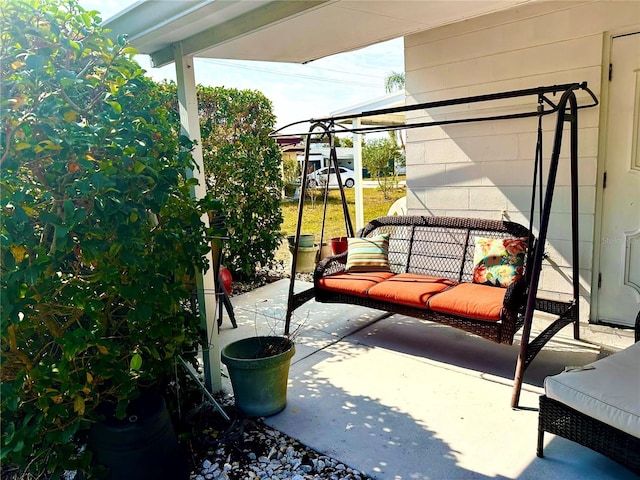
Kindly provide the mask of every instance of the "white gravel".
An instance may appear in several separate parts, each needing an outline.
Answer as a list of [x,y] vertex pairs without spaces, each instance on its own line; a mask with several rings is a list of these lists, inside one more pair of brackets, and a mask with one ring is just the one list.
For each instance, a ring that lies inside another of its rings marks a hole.
[[[275,480],[284,479],[301,480],[320,479],[343,480],[366,480],[368,477],[362,473],[345,465],[339,461],[308,448],[278,431],[267,426],[260,421],[249,421],[251,428],[233,443],[224,443],[214,450],[208,453],[202,462],[200,470],[191,473],[191,480],[201,480],[218,479],[227,480],[248,479]],[[252,447],[258,447],[267,454],[252,451]]]

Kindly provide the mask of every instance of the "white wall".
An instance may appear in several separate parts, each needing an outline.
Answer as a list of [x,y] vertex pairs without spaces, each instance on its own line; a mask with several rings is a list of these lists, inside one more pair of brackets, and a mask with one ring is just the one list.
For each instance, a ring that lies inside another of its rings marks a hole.
[[[586,81],[595,94],[600,98],[604,33],[640,25],[640,1],[538,2],[405,37],[405,57],[407,104],[549,85]],[[407,130],[407,206],[410,213],[500,219],[503,211],[508,219],[528,225],[537,119],[526,119]],[[583,291],[581,317],[587,319],[591,276],[600,112],[598,107],[579,111],[580,268]],[[562,298],[571,291],[570,178],[567,135],[561,157],[548,236],[549,259],[543,269],[539,293],[550,298]],[[407,113],[407,123],[418,122],[453,114],[457,115],[488,108],[488,103],[471,107],[467,105],[426,112],[422,110]],[[555,118],[550,117],[544,119],[544,152],[545,166],[549,162]],[[511,112],[515,107],[514,100],[501,102],[495,113]]]

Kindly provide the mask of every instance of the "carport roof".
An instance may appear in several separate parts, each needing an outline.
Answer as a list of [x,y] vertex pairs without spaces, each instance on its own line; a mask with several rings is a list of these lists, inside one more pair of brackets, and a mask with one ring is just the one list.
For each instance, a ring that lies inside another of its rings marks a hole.
[[[331,112],[331,117],[342,117],[352,115],[359,115],[364,113],[381,109],[387,109],[397,107],[405,106],[405,91],[393,93],[385,95],[386,96],[364,102]],[[405,112],[393,112],[395,113],[375,114],[360,117],[360,123],[363,125],[405,125]],[[349,118],[338,123],[352,123]]]
[[170,1],[142,0],[105,21],[104,25],[112,30],[112,37],[127,33],[130,43],[141,53],[150,55],[154,66],[158,67],[174,62],[173,44],[181,43],[183,54],[198,57],[303,63],[334,54],[353,50],[384,41],[516,6],[536,0],[462,0],[458,1],[426,0],[421,1],[405,0],[385,1],[371,0],[176,0]]

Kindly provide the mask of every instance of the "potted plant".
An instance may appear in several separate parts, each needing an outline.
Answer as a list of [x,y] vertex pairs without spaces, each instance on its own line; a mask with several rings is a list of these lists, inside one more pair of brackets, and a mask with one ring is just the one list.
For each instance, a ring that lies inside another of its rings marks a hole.
[[259,417],[273,415],[285,409],[288,376],[291,359],[295,353],[295,346],[293,340],[288,336],[255,336],[236,341],[226,346],[221,353],[221,360],[227,367],[232,384],[236,407],[246,415],[250,417]]
[[226,365],[233,390],[236,407],[245,415],[251,417],[263,417],[273,415],[283,410],[286,406],[288,377],[291,362],[296,350],[294,341],[307,319],[297,319],[289,332],[282,334],[275,333],[280,326],[284,327],[285,311],[281,315],[265,314],[256,311],[256,323],[259,315],[264,315],[264,321],[269,328],[269,333],[257,335],[234,341],[223,348],[221,352],[221,362]]
[[108,418],[122,420],[147,409],[172,378],[177,354],[193,362],[200,335],[198,318],[189,308],[190,289],[183,279],[193,277],[196,269],[207,269],[205,255],[209,248],[201,213],[215,208],[206,202],[196,202],[188,195],[193,181],[185,177],[186,168],[193,168],[189,142],[178,136],[157,87],[131,58],[133,51],[124,41],[113,44],[104,34],[95,13],[85,12],[72,1],[61,4],[39,1],[11,0],[3,5],[1,75],[2,141],[0,145],[1,187],[1,358],[2,464],[18,466],[25,475],[59,477],[64,470],[82,470],[92,477],[92,445],[87,443],[91,426]]
[[331,247],[333,255],[337,255],[346,252],[348,248],[348,237],[332,237],[331,240]]

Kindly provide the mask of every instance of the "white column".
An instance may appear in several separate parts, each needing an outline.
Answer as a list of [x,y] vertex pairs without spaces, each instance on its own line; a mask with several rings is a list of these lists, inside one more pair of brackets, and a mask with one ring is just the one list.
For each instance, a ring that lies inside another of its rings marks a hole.
[[[187,177],[198,179],[198,185],[191,188],[191,195],[198,200],[206,196],[206,189],[198,110],[195,78],[193,60],[193,56],[183,56],[181,44],[177,43],[174,47],[174,56],[176,67],[181,132],[196,143],[192,153],[196,166],[196,170],[187,170]],[[197,283],[198,303],[200,310],[202,326],[206,328],[208,347],[203,350],[203,358],[205,369],[205,385],[212,393],[222,390],[220,362],[220,350],[217,325],[215,319],[216,301],[212,254],[208,252],[207,257],[210,267],[204,274],[197,272]],[[208,214],[204,213],[201,219],[205,225],[209,226]]]
[[[362,135],[354,132],[353,137],[353,150],[354,160],[355,184],[355,231],[357,231],[364,227],[363,195],[362,158],[362,144],[361,146]],[[360,127],[361,123],[359,118],[353,120],[352,126],[354,129]]]

